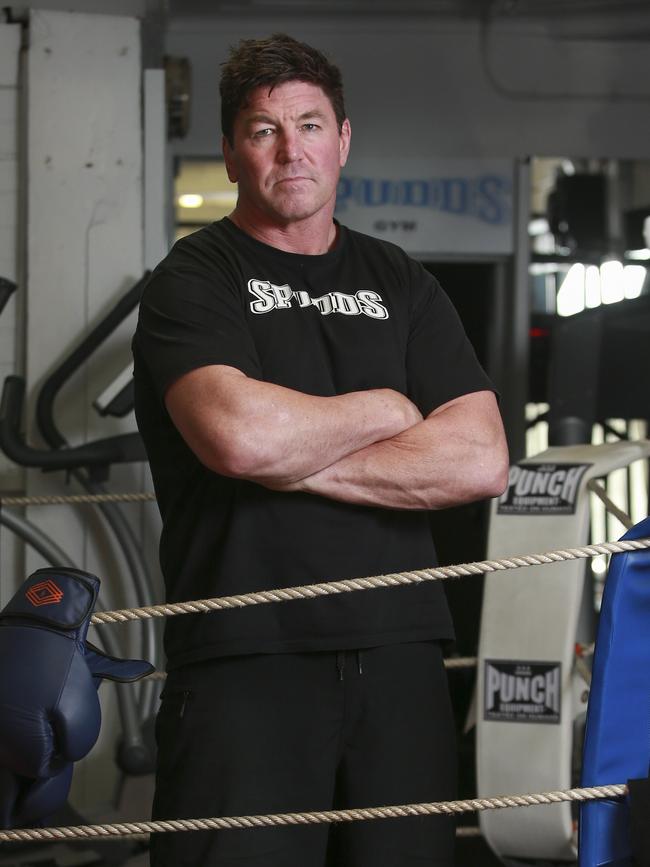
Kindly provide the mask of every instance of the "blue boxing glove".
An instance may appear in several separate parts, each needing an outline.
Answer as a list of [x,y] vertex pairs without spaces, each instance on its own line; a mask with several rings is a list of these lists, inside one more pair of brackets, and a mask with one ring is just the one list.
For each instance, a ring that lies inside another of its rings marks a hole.
[[45,568],[32,573],[0,614],[0,827],[7,828],[33,824],[63,806],[68,795],[72,774],[72,763],[84,757],[96,742],[100,730],[101,714],[97,688],[104,677],[120,681],[132,681],[152,673],[153,665],[140,660],[120,660],[109,657],[86,642],[86,634],[99,590],[100,580],[95,575],[70,568]]

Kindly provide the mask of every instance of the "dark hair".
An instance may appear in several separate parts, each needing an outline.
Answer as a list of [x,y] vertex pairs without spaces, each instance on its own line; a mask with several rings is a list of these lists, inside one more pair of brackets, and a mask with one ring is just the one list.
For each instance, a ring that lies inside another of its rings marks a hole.
[[224,64],[220,83],[222,131],[229,143],[233,145],[233,131],[235,118],[239,110],[246,106],[248,97],[252,90],[262,85],[270,85],[270,90],[281,83],[298,80],[318,85],[330,100],[340,130],[346,117],[344,104],[342,76],[339,69],[318,50],[283,33],[276,33],[265,39],[242,39],[236,48],[231,48],[230,57]]

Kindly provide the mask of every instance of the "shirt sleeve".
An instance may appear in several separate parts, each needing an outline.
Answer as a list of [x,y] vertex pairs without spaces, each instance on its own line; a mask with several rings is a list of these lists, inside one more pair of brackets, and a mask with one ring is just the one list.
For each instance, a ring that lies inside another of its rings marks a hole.
[[140,362],[145,365],[158,395],[162,400],[168,387],[182,375],[202,366],[221,364],[235,367],[250,377],[260,377],[260,366],[254,342],[247,324],[242,301],[236,288],[225,275],[222,281],[217,274],[212,278],[198,270],[175,268],[156,271],[147,285],[141,302],[138,323],[133,343],[136,378]]
[[469,393],[485,390],[495,391],[494,386],[480,365],[458,315],[450,300],[436,279],[418,263],[411,261],[411,309],[409,339],[407,349],[407,379],[409,396],[425,417],[438,407],[453,399]]

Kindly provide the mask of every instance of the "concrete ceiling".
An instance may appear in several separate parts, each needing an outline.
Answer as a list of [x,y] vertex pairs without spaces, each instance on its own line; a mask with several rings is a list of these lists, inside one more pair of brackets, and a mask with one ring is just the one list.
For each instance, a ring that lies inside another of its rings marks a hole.
[[650,5],[648,0],[162,0],[161,4],[172,17],[216,17],[226,14],[240,15],[250,13],[274,15],[290,14],[295,15],[358,15],[394,14],[403,16],[420,14],[429,16],[478,17],[486,14],[495,15],[550,18],[598,17],[602,15],[619,18],[629,15],[650,18]]
[[255,16],[282,21],[284,17],[322,19],[358,18],[384,18],[471,19],[501,24],[530,22],[540,24],[556,38],[650,41],[650,0],[146,0],[150,9],[153,5],[169,20],[200,18],[207,20],[230,17]]
[[[650,0],[38,0],[37,8],[84,12],[132,15],[151,21],[157,21],[161,27],[185,19],[200,19],[217,21],[221,18],[251,17],[256,16],[266,20],[276,18],[279,26],[285,17],[339,20],[347,17],[361,19],[377,18],[477,20],[505,26],[528,22],[540,25],[550,34],[559,38],[650,41]],[[18,2],[1,7],[7,20],[19,20],[26,18],[31,4],[27,2]]]

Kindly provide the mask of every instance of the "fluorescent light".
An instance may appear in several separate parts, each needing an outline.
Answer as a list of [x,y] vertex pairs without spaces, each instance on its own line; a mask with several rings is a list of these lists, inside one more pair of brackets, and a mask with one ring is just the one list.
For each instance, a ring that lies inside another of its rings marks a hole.
[[559,315],[568,316],[579,312],[585,308],[593,309],[603,304],[611,304],[640,296],[648,272],[646,267],[641,265],[623,265],[619,260],[611,260],[601,264],[600,268],[592,265],[586,267],[580,264],[573,265],[566,274],[557,295],[557,311]]
[[528,269],[530,275],[535,276],[558,273],[558,265],[555,263],[533,262],[529,264]]
[[550,232],[549,224],[547,218],[535,218],[537,219],[530,220],[528,226],[528,234],[531,236],[537,236],[546,234]]
[[641,261],[650,259],[650,249],[646,248],[639,249],[626,251],[626,257],[635,260],[641,260]]
[[211,204],[226,205],[235,205],[237,202],[237,190],[231,191],[223,191],[208,193],[206,193],[204,197],[205,201]]
[[593,265],[586,267],[585,278],[585,300],[587,308],[594,308],[600,306],[602,302],[601,295],[601,278],[599,268]]
[[625,296],[624,292],[623,277],[623,266],[621,262],[617,260],[610,260],[612,261],[603,262],[600,267],[602,304],[609,304],[616,303],[623,300]]
[[574,263],[567,273],[557,293],[557,314],[563,316],[570,316],[580,312],[585,309],[585,265],[578,263]]
[[178,198],[178,206],[185,208],[200,208],[204,203],[204,198],[200,194],[181,194]]
[[623,270],[623,289],[625,298],[630,299],[639,297],[646,278],[647,271],[646,267],[639,265],[626,265]]

